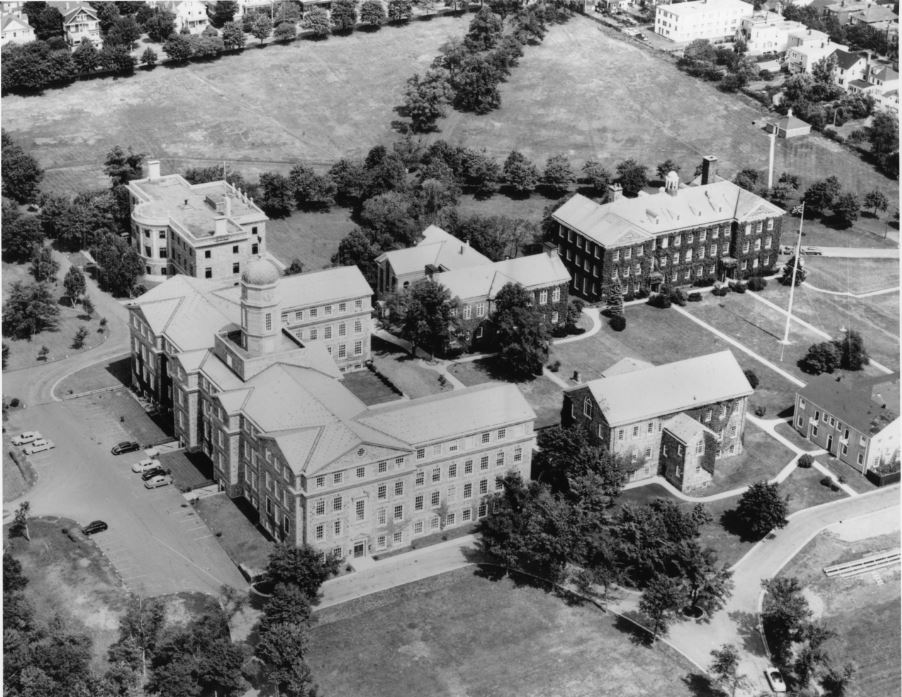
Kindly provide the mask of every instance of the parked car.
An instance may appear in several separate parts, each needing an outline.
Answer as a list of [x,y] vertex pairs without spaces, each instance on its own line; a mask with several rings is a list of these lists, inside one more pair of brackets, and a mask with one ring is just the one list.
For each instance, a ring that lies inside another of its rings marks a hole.
[[38,431],[26,431],[14,437],[11,441],[13,445],[20,446],[28,444],[36,440],[43,439],[43,436]]
[[112,455],[119,455],[136,451],[140,449],[140,445],[136,442],[132,441],[126,441],[118,443],[111,450]]
[[131,468],[132,472],[139,473],[148,471],[161,466],[160,461],[149,457],[132,464]]
[[163,467],[157,466],[141,474],[142,481],[147,481],[158,475],[166,475],[170,474],[170,470],[164,469]]
[[95,520],[88,524],[82,528],[82,533],[86,535],[90,535],[104,531],[108,530],[108,524],[101,520]]
[[172,483],[172,477],[164,474],[158,474],[144,482],[145,488],[150,489],[156,488],[168,485]]
[[765,675],[771,688],[774,693],[786,693],[787,691],[786,685],[782,675],[777,669],[770,665],[765,671]]
[[787,245],[783,245],[780,249],[780,253],[784,255],[790,255],[794,252],[792,246]]
[[41,452],[48,451],[56,447],[53,441],[42,439],[33,441],[30,445],[29,445],[24,448],[24,452],[26,455],[30,455]]
[[801,254],[812,255],[822,255],[822,251],[816,247],[802,247],[800,251]]

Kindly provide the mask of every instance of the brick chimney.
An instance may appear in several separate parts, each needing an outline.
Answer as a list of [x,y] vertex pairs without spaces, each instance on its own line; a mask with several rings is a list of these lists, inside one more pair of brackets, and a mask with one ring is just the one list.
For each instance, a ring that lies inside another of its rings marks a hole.
[[147,178],[152,181],[159,179],[161,175],[160,172],[160,160],[147,160]]
[[547,241],[543,243],[543,252],[550,257],[554,258],[558,253],[558,246],[552,242]]
[[714,183],[717,171],[717,157],[715,156],[708,155],[703,157],[701,179],[701,184],[704,185]]
[[616,183],[612,183],[607,185],[608,199],[611,202],[616,201],[622,198],[622,189],[621,185]]

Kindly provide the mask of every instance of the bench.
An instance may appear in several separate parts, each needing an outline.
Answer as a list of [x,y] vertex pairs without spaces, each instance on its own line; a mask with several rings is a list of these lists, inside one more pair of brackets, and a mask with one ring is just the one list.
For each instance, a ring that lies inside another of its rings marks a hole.
[[846,577],[889,566],[900,563],[900,550],[888,550],[863,557],[857,560],[829,566],[823,568],[824,572],[827,577]]

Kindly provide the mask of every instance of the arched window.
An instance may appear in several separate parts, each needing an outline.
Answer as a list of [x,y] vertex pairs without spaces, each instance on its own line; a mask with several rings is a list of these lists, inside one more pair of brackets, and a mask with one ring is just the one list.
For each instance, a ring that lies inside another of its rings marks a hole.
[[585,416],[592,419],[593,411],[593,405],[590,397],[586,396],[584,400],[583,411]]

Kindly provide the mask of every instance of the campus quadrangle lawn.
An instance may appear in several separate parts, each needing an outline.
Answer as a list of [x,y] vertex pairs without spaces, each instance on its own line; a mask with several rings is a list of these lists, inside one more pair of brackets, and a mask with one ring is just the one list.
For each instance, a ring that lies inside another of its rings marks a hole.
[[308,661],[323,694],[377,697],[440,697],[462,695],[474,697],[572,697],[614,695],[619,697],[707,695],[691,689],[683,679],[698,669],[660,649],[638,646],[616,627],[616,618],[591,606],[575,606],[534,587],[519,587],[507,579],[495,582],[476,576],[473,568],[466,568],[340,607],[339,620],[329,621],[330,610],[312,631]]

